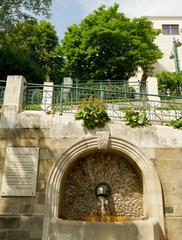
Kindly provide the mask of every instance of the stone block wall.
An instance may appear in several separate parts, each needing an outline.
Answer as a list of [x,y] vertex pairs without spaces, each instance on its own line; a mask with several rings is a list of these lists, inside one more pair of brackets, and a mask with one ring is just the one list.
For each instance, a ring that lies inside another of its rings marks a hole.
[[148,155],[150,159],[154,164],[158,173],[161,183],[163,192],[164,208],[165,224],[166,230],[167,240],[182,240],[182,227],[181,229],[182,223],[182,147],[175,148],[175,143],[173,148],[169,147],[148,148],[144,148],[143,151],[147,155]]
[[[22,106],[25,83],[25,79],[21,76],[9,76],[7,80],[8,83],[5,94],[3,109],[0,120],[0,185],[1,187],[6,150],[7,147],[39,147],[39,162],[37,180],[36,193],[35,197],[4,197],[0,196],[0,240],[42,240],[43,221],[45,210],[45,202],[46,186],[49,174],[53,165],[69,147],[83,139],[91,137],[96,135],[96,131],[89,131],[82,126],[80,122],[76,122],[73,115],[62,115],[48,116],[43,112],[23,111]],[[113,120],[103,129],[109,132],[111,137],[124,139],[133,144],[142,151],[155,166],[160,179],[163,191],[165,220],[167,240],[182,240],[182,176],[182,131],[171,128],[173,127],[159,126],[151,126],[144,128],[131,128],[118,121]],[[16,95],[14,90],[16,88]]]
[[[61,117],[57,118],[47,116],[48,120],[45,120],[45,115],[43,115],[44,122],[39,118],[40,127],[33,128],[34,118],[32,118],[32,127],[26,128],[28,118],[31,127],[31,120],[30,116],[25,118],[26,114],[24,112],[24,125],[21,121],[18,128],[0,128],[0,187],[2,182],[2,177],[4,166],[6,147],[39,147],[39,161],[36,193],[36,197],[0,197],[0,239],[5,240],[41,240],[42,236],[45,201],[45,193],[47,180],[52,167],[55,161],[60,158],[64,151],[73,144],[82,139],[90,136],[95,135],[95,131],[87,132],[80,124],[76,124],[73,119]],[[182,131],[173,129],[171,127],[153,126],[141,129],[133,129],[117,122],[112,122],[105,127],[114,136],[118,137],[123,136],[135,143],[154,164],[158,173],[162,185],[164,197],[164,209],[166,229],[168,240],[181,240],[182,232],[181,228],[182,224],[182,135]]]
[[49,129],[27,129],[29,128],[5,129],[1,128],[0,131],[0,187],[2,183],[2,177],[4,168],[4,164],[6,151],[6,147],[39,147],[39,161],[37,181],[36,193],[35,197],[0,197],[0,239],[3,240],[41,240],[42,238],[43,223],[45,202],[45,197],[46,183],[52,166],[57,157],[61,155],[67,145],[66,140],[62,145],[62,141],[55,141],[55,139],[49,138]]
[[182,148],[159,148],[155,150],[156,155],[155,162],[156,167],[160,177],[164,195],[164,207],[165,205],[164,211],[166,224],[166,228],[169,240],[182,240]]

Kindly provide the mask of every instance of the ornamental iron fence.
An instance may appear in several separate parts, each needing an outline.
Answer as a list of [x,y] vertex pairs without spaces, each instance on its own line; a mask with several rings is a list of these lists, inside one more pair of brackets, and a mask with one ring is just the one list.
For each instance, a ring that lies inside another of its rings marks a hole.
[[5,89],[6,85],[6,81],[4,80],[0,80],[0,107],[2,107],[3,103]]
[[26,91],[25,89],[24,107],[25,110],[42,110],[48,113],[57,113],[61,115],[64,113],[76,113],[78,105],[81,100],[91,97],[100,99],[107,104],[107,112],[110,117],[123,118],[124,116],[124,111],[131,108],[137,111],[145,111],[146,114],[149,120],[167,122],[182,117],[182,96],[174,96],[176,97],[161,95],[152,95],[145,93],[138,93],[131,87],[126,85],[125,88],[120,89],[116,88],[94,88],[92,84],[91,87],[80,85],[74,86],[55,85],[51,85],[50,86],[48,82],[47,85],[33,84],[27,84]]

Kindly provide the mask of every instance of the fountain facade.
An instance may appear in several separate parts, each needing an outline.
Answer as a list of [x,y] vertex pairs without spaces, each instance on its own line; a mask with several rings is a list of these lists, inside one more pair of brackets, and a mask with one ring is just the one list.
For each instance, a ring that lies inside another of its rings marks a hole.
[[144,240],[164,240],[164,227],[163,206],[161,186],[155,168],[152,163],[135,145],[123,139],[112,138],[100,148],[97,137],[93,137],[83,140],[70,147],[55,164],[50,175],[47,187],[46,200],[43,237],[44,240]]

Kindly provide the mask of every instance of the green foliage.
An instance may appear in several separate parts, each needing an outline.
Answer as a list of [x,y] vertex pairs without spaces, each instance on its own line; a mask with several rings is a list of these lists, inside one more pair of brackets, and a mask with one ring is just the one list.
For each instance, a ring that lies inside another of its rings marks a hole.
[[[102,99],[106,100],[105,101],[114,99],[114,102],[117,98],[119,99],[134,98],[134,96],[136,92],[134,88],[126,84],[115,84],[111,82],[110,83],[104,82],[94,82],[91,80],[90,80],[85,83],[80,85],[80,87],[87,89],[87,92],[88,96],[95,94],[99,94],[102,95]],[[86,97],[84,94],[84,98]],[[81,98],[83,97],[81,96],[80,96]]]
[[82,100],[78,107],[78,112],[75,116],[75,119],[78,120],[83,120],[84,126],[85,126],[89,129],[93,129],[97,127],[104,127],[105,123],[109,121],[110,119],[106,111],[106,106],[101,100],[90,97],[90,98]]
[[156,76],[158,80],[158,85],[160,94],[163,95],[179,96],[181,95],[182,81],[182,72],[178,73],[168,72],[159,72],[161,73],[157,73]]
[[6,79],[7,75],[22,75],[28,80],[31,82],[35,82],[39,83],[43,82],[44,77],[44,73],[34,61],[28,56],[26,54],[24,51],[13,48],[5,47],[7,48],[0,48],[0,79]]
[[40,104],[25,104],[24,107],[24,109],[29,110],[36,110],[39,111],[37,110],[42,110],[42,109]]
[[31,15],[35,15],[44,14],[42,15],[48,16],[49,14],[50,6],[52,2],[52,0],[13,0],[0,0],[0,30],[2,29],[6,30],[14,26],[18,21],[27,19],[31,18]]
[[145,69],[150,65],[155,63],[162,55],[159,49],[154,43],[155,37],[159,34],[155,31],[153,31],[152,24],[147,18],[136,18],[131,20],[123,14],[118,12],[119,5],[115,4],[107,9],[103,6],[102,6],[90,14],[77,25],[75,24],[69,27],[62,42],[62,46],[63,52],[66,57],[67,74],[75,78],[79,78],[80,80],[89,79],[127,79],[134,74],[138,67]]
[[169,125],[173,126],[173,127],[178,129],[182,129],[182,117],[180,118],[179,118],[175,120],[170,121],[169,124]]
[[175,104],[173,105],[166,106],[156,107],[153,109],[158,110],[166,110],[170,111],[171,110],[176,110],[174,111],[178,110],[182,110],[182,105]]
[[147,118],[146,114],[144,110],[136,111],[132,108],[126,108],[124,112],[125,112],[125,114],[124,118],[126,122],[126,124],[131,126],[132,127],[146,126],[150,125],[150,123],[148,119]]
[[[11,29],[11,31],[7,33],[4,32],[4,37],[1,41],[2,48],[14,48],[18,52],[24,52],[26,58],[28,58],[44,73],[41,82],[45,81],[45,75],[49,75],[51,79],[56,83],[60,82],[63,77],[63,72],[62,68],[63,64],[63,57],[60,45],[59,44],[59,40],[55,30],[51,23],[44,21],[37,22],[36,20],[26,20],[28,21],[21,22]],[[29,78],[26,80],[33,82],[39,82],[35,79]],[[6,60],[11,63],[11,58]],[[10,69],[7,69],[7,74],[9,74]],[[23,64],[21,67],[19,63],[19,68],[23,68]]]

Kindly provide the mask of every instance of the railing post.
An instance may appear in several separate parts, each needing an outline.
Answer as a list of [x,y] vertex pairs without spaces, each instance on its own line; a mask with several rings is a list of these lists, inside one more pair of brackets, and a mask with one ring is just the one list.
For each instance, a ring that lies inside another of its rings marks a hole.
[[134,76],[133,76],[131,77],[130,77],[128,81],[128,85],[131,87],[133,87],[136,92],[136,93],[140,93],[140,80],[139,82],[138,77]]
[[4,100],[2,110],[2,126],[11,128],[14,127],[16,120],[17,114],[23,111],[23,103],[24,93],[26,81],[24,77],[22,76],[8,76],[7,79],[5,91],[4,96]]
[[63,84],[61,87],[60,101],[60,115],[64,114],[63,113]]
[[78,92],[79,84],[79,79],[76,79],[76,92],[75,95],[76,93],[75,99],[77,103],[80,99],[79,98],[79,90]]
[[105,93],[104,95],[104,90],[102,81],[100,81],[100,99],[104,99],[104,97]]
[[73,84],[73,80],[69,77],[64,77],[63,81],[63,85],[64,89],[63,90],[64,100],[67,100],[68,98],[69,93],[71,88],[72,88]]
[[44,111],[51,111],[53,100],[53,82],[44,82],[43,93],[42,103],[41,106]]
[[23,100],[25,85],[26,81],[24,77],[22,76],[8,76],[5,90],[4,97],[3,110],[5,110],[11,106],[12,108],[13,106],[17,113],[21,112],[23,109]]
[[[148,77],[147,80],[147,88],[149,96],[148,96],[149,101],[151,101],[155,104],[151,104],[154,106],[154,105],[158,105],[159,107],[160,103],[160,97],[158,95],[158,85],[157,78],[155,77]],[[154,96],[150,96],[151,95],[156,95]]]

